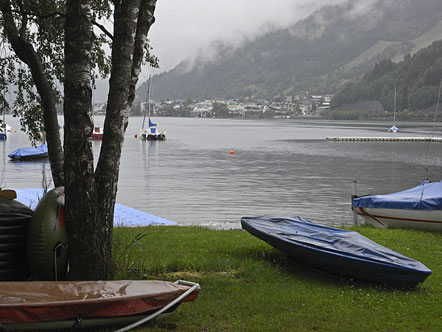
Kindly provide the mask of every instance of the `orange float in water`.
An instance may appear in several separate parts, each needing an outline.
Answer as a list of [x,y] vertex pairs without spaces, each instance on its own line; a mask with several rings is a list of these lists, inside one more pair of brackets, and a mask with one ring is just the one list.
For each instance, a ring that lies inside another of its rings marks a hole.
[[231,156],[232,155],[236,154],[235,153],[235,152],[232,148],[230,151]]

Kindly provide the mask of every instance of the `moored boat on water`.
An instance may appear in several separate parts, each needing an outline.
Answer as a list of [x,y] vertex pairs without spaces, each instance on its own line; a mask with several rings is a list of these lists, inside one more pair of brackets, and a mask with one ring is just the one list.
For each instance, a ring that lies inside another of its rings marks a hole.
[[7,138],[7,132],[10,132],[12,128],[5,122],[5,116],[3,113],[3,119],[0,119],[0,140],[6,140]]
[[151,120],[149,116],[148,123],[148,128],[146,129],[142,129],[141,132],[141,139],[144,140],[165,140],[166,138],[165,132],[159,131],[157,127],[157,124],[151,122]]
[[91,138],[97,140],[102,140],[103,138],[103,128],[101,127],[94,127],[94,129],[92,133]]
[[[166,131],[159,131],[157,124],[151,121],[150,112],[151,107],[150,100],[151,81],[151,77],[149,77],[146,101],[147,107],[147,112],[144,105],[144,112],[142,126],[140,130],[140,138],[143,140],[159,140],[161,141],[166,139]],[[145,124],[146,116],[148,116],[148,125],[145,129]]]
[[253,235],[301,262],[316,268],[333,274],[340,275],[366,281],[397,286],[412,287],[423,281],[433,272],[420,262],[378,244],[355,232],[318,225],[299,217],[260,216],[258,217],[241,217],[242,228],[246,230]]
[[442,231],[442,181],[435,182],[425,181],[413,188],[391,194],[379,195],[353,196],[352,201],[352,210],[359,215],[363,217],[367,222],[375,227],[382,228],[401,228],[416,229],[432,231]]
[[48,156],[48,149],[47,145],[44,143],[39,146],[35,147],[21,148],[17,149],[9,154],[8,153],[8,157],[12,160],[21,160],[21,161],[38,159],[43,158],[47,158]]

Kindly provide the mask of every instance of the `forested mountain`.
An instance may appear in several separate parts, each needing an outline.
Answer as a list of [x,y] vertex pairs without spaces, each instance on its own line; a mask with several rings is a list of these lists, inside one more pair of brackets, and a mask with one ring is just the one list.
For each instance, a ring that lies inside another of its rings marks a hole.
[[[274,31],[234,49],[226,45],[219,45],[216,58],[209,61],[198,59],[191,64],[183,62],[172,70],[153,77],[156,98],[183,99],[192,98],[197,99],[210,98],[257,97],[272,98],[279,95],[291,95],[301,91],[334,93],[342,83],[359,77],[373,68],[374,64],[386,59],[398,61],[437,40],[442,39],[442,0],[402,0],[356,1],[352,0],[342,5],[324,7],[303,20],[296,23],[286,29]],[[139,95],[141,100],[146,88],[144,83],[139,89]]]
[[[428,109],[436,104],[439,96],[439,88],[442,77],[442,41],[437,41],[430,46],[421,50],[413,56],[408,56],[402,61],[398,63],[394,63],[390,60],[385,60],[376,64],[374,68],[360,79],[348,83],[338,91],[332,101],[332,108],[338,108],[342,105],[354,103],[363,100],[376,100],[380,101],[386,111],[392,112],[394,108],[394,102],[396,98],[396,110],[406,116],[408,112],[416,113],[416,111],[420,111]],[[421,114],[422,118],[426,114]]]

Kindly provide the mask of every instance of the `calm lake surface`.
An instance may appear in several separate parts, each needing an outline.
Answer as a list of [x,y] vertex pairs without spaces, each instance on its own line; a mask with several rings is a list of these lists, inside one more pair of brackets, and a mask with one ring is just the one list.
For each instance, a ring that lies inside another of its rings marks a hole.
[[[157,118],[153,119],[166,134],[168,140],[159,142],[142,141],[134,138],[142,124],[142,118],[131,116],[126,134],[122,157],[117,202],[177,222],[181,225],[200,225],[218,228],[240,228],[240,217],[268,214],[298,215],[319,223],[334,226],[349,225],[353,223],[353,215],[350,206],[350,198],[356,187],[358,194],[387,193],[406,189],[416,185],[425,178],[428,170],[431,180],[440,180],[441,143],[391,142],[329,142],[325,137],[355,136],[359,137],[398,136],[440,136],[440,127],[433,128],[433,123],[395,123],[402,131],[394,135],[386,131],[392,123],[312,120],[252,120],[181,118]],[[43,173],[50,178],[49,161],[11,162],[7,155],[17,148],[30,146],[30,142],[20,129],[17,118],[7,117],[5,121],[18,131],[9,133],[7,141],[0,141],[1,165],[1,186],[5,188],[42,188]],[[96,160],[102,142],[92,140]],[[96,125],[102,125],[104,117],[95,117]],[[229,154],[231,149],[235,151],[234,155]]]

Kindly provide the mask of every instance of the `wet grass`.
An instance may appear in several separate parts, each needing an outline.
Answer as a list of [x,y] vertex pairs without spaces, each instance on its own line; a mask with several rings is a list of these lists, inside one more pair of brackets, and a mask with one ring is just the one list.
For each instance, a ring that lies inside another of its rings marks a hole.
[[387,332],[410,331],[442,331],[442,234],[436,233],[402,230],[381,230],[368,227],[360,227],[353,229],[383,245],[420,261],[433,270],[433,274],[423,283],[411,290],[396,289],[383,286],[361,283],[328,275],[299,264],[264,242],[241,230],[214,230],[197,227],[168,227],[126,228],[115,228],[114,254],[116,261],[116,279],[159,279],[173,281],[183,279],[200,283],[201,293],[194,302],[182,304],[174,313],[166,318],[137,329],[136,331],[252,331],[301,331],[383,331]]

